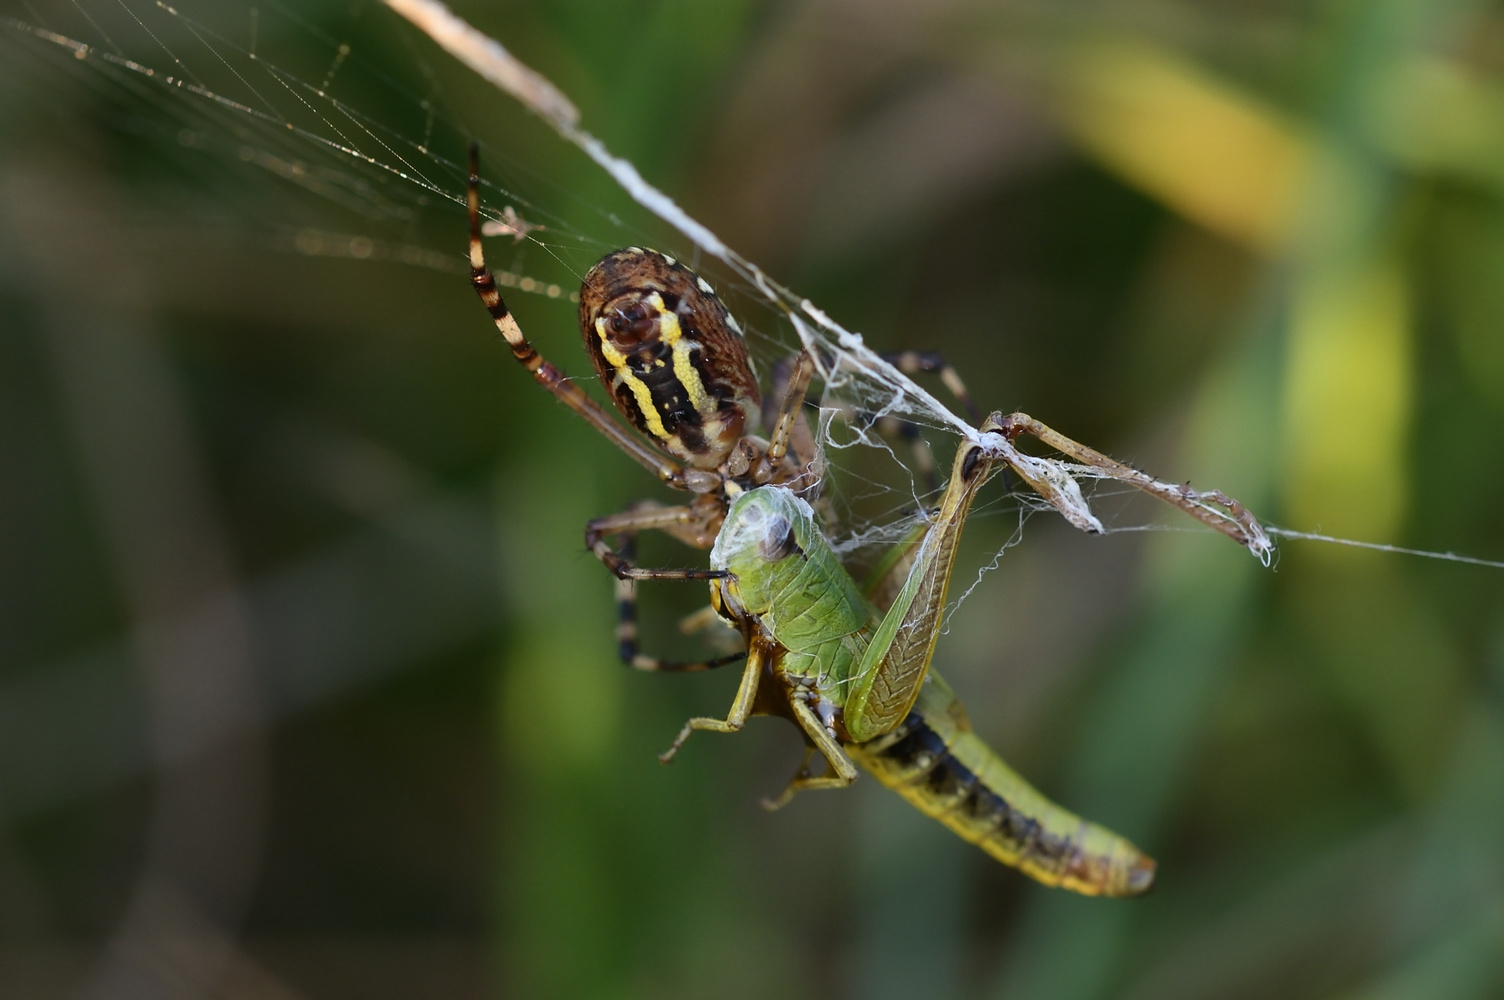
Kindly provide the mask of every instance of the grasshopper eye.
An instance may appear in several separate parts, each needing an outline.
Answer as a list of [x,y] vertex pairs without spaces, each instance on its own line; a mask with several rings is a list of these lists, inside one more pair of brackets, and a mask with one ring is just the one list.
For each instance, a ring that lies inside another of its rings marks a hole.
[[802,556],[803,552],[795,540],[792,524],[786,517],[775,516],[767,521],[764,535],[759,541],[759,553],[767,562],[778,562],[796,553]]

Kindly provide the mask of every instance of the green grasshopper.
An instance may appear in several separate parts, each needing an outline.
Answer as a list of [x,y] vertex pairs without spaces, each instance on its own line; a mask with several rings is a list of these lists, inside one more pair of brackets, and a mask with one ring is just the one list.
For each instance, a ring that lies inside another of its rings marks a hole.
[[[737,694],[726,719],[691,718],[662,759],[667,763],[695,730],[735,732],[754,714],[783,715],[800,727],[808,743],[804,762],[781,796],[764,804],[777,809],[803,790],[846,786],[857,778],[857,763],[914,805],[996,858],[1043,883],[1091,895],[1134,896],[1151,888],[1156,864],[1127,840],[1052,803],[1009,767],[972,732],[965,710],[949,687],[928,667],[943,623],[948,584],[964,520],[980,487],[1000,464],[1024,468],[1053,492],[1047,495],[1056,505],[1071,503],[1061,477],[1044,477],[1042,464],[1012,450],[1001,414],[991,415],[976,439],[962,442],[938,510],[920,540],[869,589],[876,593],[900,575],[904,582],[884,613],[847,572],[820,531],[810,506],[786,486],[763,486],[735,497],[711,552],[711,566],[727,575],[711,582],[712,607],[743,634],[748,656]],[[809,765],[816,750],[825,758],[825,773],[811,775]]]

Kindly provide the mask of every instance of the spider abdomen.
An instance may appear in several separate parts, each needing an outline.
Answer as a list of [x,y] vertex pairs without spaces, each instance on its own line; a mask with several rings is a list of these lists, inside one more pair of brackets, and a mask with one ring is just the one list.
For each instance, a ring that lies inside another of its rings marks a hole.
[[656,251],[632,247],[609,253],[585,275],[580,296],[580,320],[584,342],[598,373],[622,415],[676,458],[695,468],[715,468],[725,460],[757,415],[760,398],[745,343],[734,320],[707,283],[686,266]]

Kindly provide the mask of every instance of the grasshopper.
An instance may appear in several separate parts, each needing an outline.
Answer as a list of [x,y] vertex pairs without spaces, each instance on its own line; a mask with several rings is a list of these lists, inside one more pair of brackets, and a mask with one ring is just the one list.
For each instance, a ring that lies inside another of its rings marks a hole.
[[[777,809],[803,790],[843,787],[856,780],[858,764],[908,801],[984,851],[1041,882],[1089,895],[1135,896],[1150,889],[1156,864],[1127,840],[1054,804],[1005,764],[973,731],[957,696],[929,666],[943,622],[948,586],[962,526],[980,487],[1004,463],[1013,468],[1028,463],[1009,446],[1001,413],[984,420],[979,437],[961,443],[940,505],[920,539],[869,589],[875,593],[904,580],[885,612],[847,572],[822,534],[809,504],[787,487],[770,484],[741,494],[732,502],[711,553],[711,566],[727,575],[711,581],[711,607],[744,636],[748,658],[728,716],[690,719],[661,760],[670,761],[694,731],[736,732],[751,715],[781,715],[794,721],[808,742],[803,764],[780,796],[764,804]],[[823,773],[812,774],[809,765],[817,751],[826,763]],[[1041,465],[1032,465],[1033,478],[1042,478]]]

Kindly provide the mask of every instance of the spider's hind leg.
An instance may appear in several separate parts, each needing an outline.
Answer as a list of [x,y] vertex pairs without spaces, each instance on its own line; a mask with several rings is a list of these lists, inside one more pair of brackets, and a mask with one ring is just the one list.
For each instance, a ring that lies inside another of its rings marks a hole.
[[880,352],[880,357],[906,375],[925,373],[938,374],[943,384],[961,404],[969,419],[975,424],[980,422],[980,413],[956,370],[939,351],[912,351]]
[[[869,411],[857,409],[847,412],[847,419],[863,426],[873,426],[883,436],[901,441],[913,452],[916,476],[923,484],[927,495],[938,495],[942,488],[930,446],[919,425],[901,417],[886,415],[880,416]],[[970,394],[956,370],[939,351],[911,351],[879,352],[880,357],[905,375],[936,374],[974,424],[980,423],[980,415]],[[779,362],[773,369],[773,385],[775,396],[793,378],[795,361],[804,355],[796,355]]]

